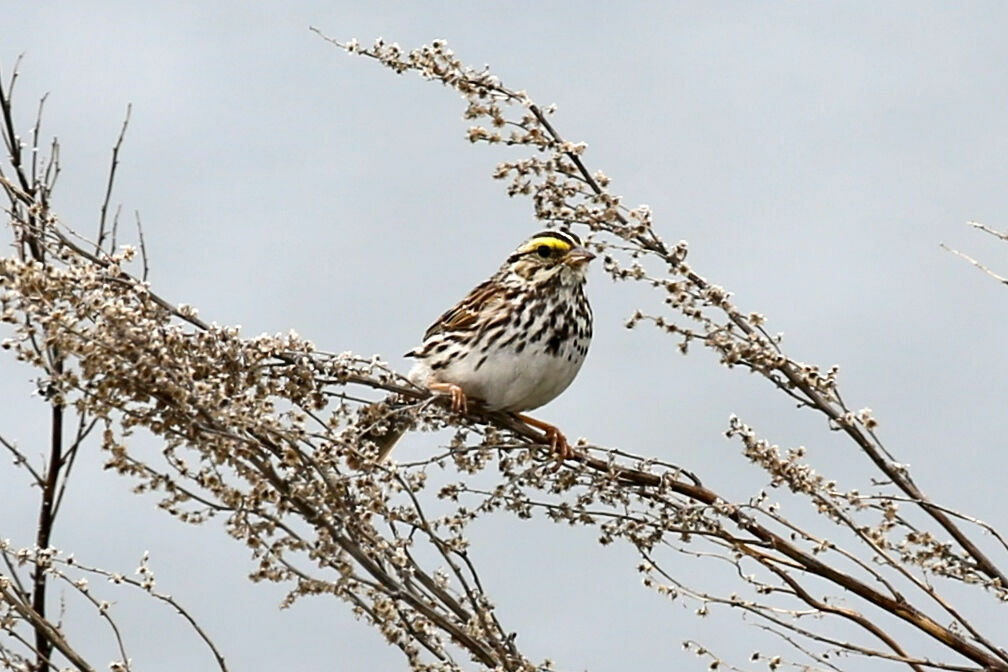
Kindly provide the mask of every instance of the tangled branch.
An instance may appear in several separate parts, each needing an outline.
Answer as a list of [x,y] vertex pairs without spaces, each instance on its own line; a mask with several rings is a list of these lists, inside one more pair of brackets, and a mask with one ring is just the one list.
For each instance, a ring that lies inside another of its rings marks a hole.
[[[836,669],[836,653],[888,661],[919,670],[1008,670],[1008,654],[989,633],[990,623],[977,623],[940,590],[949,583],[979,588],[1001,601],[1008,600],[1004,573],[973,538],[985,525],[929,500],[879,440],[871,409],[851,410],[840,396],[836,367],[824,369],[788,358],[780,338],[766,333],[764,316],[739,310],[728,291],[708,281],[686,264],[687,244],[667,245],[654,230],[650,208],[624,206],[604,174],[585,167],[585,145],[564,140],[550,120],[553,111],[502,85],[488,70],[469,69],[440,41],[410,52],[379,40],[374,46],[338,45],[395,70],[441,82],[465,97],[469,141],[524,147],[530,155],[498,166],[494,176],[506,181],[508,194],[531,197],[536,217],[550,224],[584,231],[613,279],[652,286],[656,309],[635,311],[627,326],[648,322],[672,336],[680,352],[697,342],[716,353],[721,364],[756,372],[798,406],[820,414],[880,476],[868,494],[842,488],[807,464],[804,449],[780,450],[733,416],[726,434],[739,442],[744,456],[766,472],[771,487],[785,488],[815,516],[807,525],[798,511],[785,515],[764,489],[746,501],[731,501],[680,467],[655,458],[582,442],[561,471],[551,470],[543,435],[512,417],[475,409],[461,417],[373,357],[323,351],[292,333],[244,339],[237,329],[201,321],[192,306],[174,304],[156,294],[141,273],[130,272],[137,250],[84,240],[57,219],[46,192],[2,176],[17,253],[0,261],[0,317],[13,332],[2,347],[45,374],[49,398],[98,424],[108,468],[133,480],[137,490],[159,493],[161,509],[187,523],[222,517],[229,535],[247,545],[257,565],[250,578],[287,585],[286,606],[307,595],[333,595],[398,647],[414,670],[461,670],[469,660],[486,669],[530,672],[551,666],[523,654],[516,633],[501,620],[479,574],[479,549],[471,549],[465,531],[475,519],[504,512],[524,519],[539,514],[559,523],[593,527],[603,545],[621,541],[637,549],[644,584],[673,600],[693,600],[701,616],[719,604],[741,611],[813,661],[803,669]],[[375,463],[373,447],[361,438],[390,423],[406,423],[418,431],[450,433],[447,450],[411,464]],[[722,596],[686,582],[675,563],[682,558],[699,564],[708,557],[727,564],[739,581],[740,591]],[[164,442],[160,451],[150,455],[129,440],[135,431],[151,432]],[[853,625],[858,640],[841,639],[830,623]],[[689,643],[696,653],[721,664],[709,648]],[[782,657],[756,654],[776,670]],[[943,658],[925,655],[937,645]]]

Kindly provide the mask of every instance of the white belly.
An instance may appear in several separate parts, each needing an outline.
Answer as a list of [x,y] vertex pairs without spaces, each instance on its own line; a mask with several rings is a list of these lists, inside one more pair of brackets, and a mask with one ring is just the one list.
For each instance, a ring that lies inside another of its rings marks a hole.
[[531,410],[547,403],[564,391],[576,376],[584,360],[585,343],[580,352],[572,342],[557,355],[547,353],[538,347],[518,353],[511,351],[495,351],[488,353],[485,361],[477,367],[478,360],[471,356],[463,357],[435,372],[423,361],[417,362],[409,374],[410,381],[425,387],[434,382],[451,383],[460,386],[468,397],[481,400],[490,410],[515,411]]

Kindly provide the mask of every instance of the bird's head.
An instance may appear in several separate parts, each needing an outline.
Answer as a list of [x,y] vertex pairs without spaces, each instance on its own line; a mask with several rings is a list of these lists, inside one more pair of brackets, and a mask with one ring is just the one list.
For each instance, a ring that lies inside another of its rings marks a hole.
[[544,231],[534,235],[522,243],[508,258],[503,270],[518,275],[527,282],[540,283],[556,279],[563,284],[577,284],[584,281],[588,263],[596,256],[583,246],[580,240],[575,234],[564,231]]

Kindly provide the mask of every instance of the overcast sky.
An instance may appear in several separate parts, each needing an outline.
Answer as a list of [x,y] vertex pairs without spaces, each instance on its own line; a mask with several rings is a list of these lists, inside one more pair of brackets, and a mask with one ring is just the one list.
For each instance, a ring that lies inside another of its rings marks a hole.
[[[65,222],[86,233],[96,224],[110,152],[128,103],[133,105],[114,201],[142,215],[156,292],[196,306],[205,320],[242,325],[244,335],[295,330],[324,350],[382,354],[399,368],[432,319],[493,271],[521,238],[539,229],[527,200],[509,199],[490,174],[503,155],[465,141],[461,100],[449,90],[346,55],[308,31],[309,24],[340,39],[384,37],[408,49],[441,37],[471,65],[490,64],[506,85],[560,107],[554,123],[570,139],[588,142],[587,165],[605,171],[628,204],[648,203],[665,240],[689,240],[694,270],[733,292],[742,310],[763,312],[792,357],[825,366],[838,363],[847,404],[875,409],[883,440],[935,499],[1008,529],[1002,477],[1007,466],[1004,418],[1008,290],[938,247],[940,241],[965,250],[1008,273],[1008,247],[965,226],[969,219],[1008,229],[1008,6],[1002,3],[844,2],[583,3],[203,2],[7,2],[0,42],[4,78],[23,51],[18,107],[27,130],[40,94],[49,91],[44,130],[60,136],[63,169],[54,206]],[[694,470],[712,488],[746,498],[766,481],[722,435],[733,412],[783,446],[808,445],[811,461],[832,477],[851,475],[858,457],[811,413],[798,410],[760,378],[722,368],[701,348],[682,358],[667,337],[622,326],[640,296],[594,270],[589,277],[597,334],[581,375],[566,393],[539,413],[573,436],[666,458]],[[131,571],[148,548],[161,586],[191,608],[222,647],[233,669],[402,669],[402,657],[339,602],[319,599],[279,613],[280,589],[247,583],[248,554],[216,530],[183,527],[129,492],[131,483],[101,471],[99,455],[89,455],[77,474],[53,543],[91,562]],[[591,531],[522,523],[501,516],[473,530],[486,581],[525,652],[572,670],[654,669],[660,664],[702,666],[678,650],[684,638],[716,643],[729,631],[744,657],[751,628],[731,613],[703,620],[640,587],[631,549],[598,546]],[[138,670],[213,669],[202,648],[172,614],[123,598],[119,607]],[[31,371],[0,358],[0,431],[34,455],[44,451],[44,407],[29,395]],[[0,536],[30,543],[34,503],[24,472],[0,468],[5,504]],[[404,455],[434,449],[420,437],[401,446]]]

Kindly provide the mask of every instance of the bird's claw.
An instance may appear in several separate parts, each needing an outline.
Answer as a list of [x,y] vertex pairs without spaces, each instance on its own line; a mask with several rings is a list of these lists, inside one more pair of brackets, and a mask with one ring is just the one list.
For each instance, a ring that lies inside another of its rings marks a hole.
[[544,438],[548,443],[556,459],[555,463],[552,470],[557,471],[564,461],[576,455],[563,433],[555,426],[545,422],[523,414],[514,414],[518,419],[533,427],[544,431]]
[[467,413],[467,397],[461,388],[453,385],[450,391],[452,411],[463,415]]
[[573,455],[573,451],[568,442],[564,434],[556,427],[551,427],[545,430],[545,437],[549,440],[551,449],[557,456],[560,461],[565,460]]
[[457,385],[449,383],[434,383],[429,385],[429,388],[432,392],[449,396],[451,401],[451,409],[456,413],[464,415],[467,414],[467,397],[462,388]]
[[552,467],[551,471],[556,471],[562,466],[563,462],[574,455],[573,451],[564,434],[557,428],[552,426],[545,429],[545,437],[550,443],[551,449],[555,456],[555,461]]

